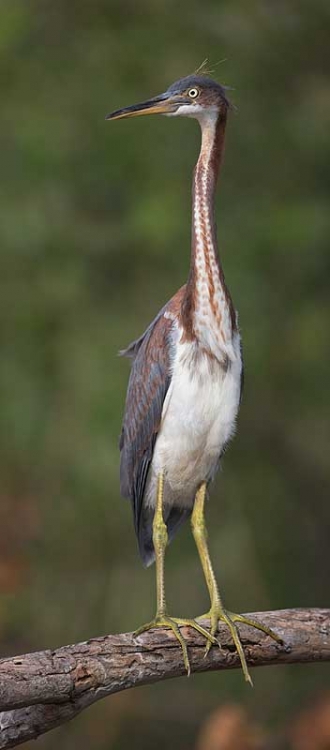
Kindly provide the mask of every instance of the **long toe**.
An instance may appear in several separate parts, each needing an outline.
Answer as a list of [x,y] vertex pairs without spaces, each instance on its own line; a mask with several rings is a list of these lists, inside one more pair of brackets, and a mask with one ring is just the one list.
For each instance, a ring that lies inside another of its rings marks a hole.
[[[219,622],[226,624],[230,632],[240,660],[245,680],[252,685],[252,680],[248,668],[238,629],[235,621],[237,617],[241,617],[226,611],[220,604],[216,603],[211,607],[210,612],[203,616],[203,619],[210,619],[210,633],[212,637],[214,637],[218,629]],[[209,653],[210,647],[209,643],[206,644],[205,657]],[[221,644],[218,640],[217,643],[221,649]]]
[[283,645],[283,639],[278,635],[274,631],[258,621],[244,616],[244,615],[235,614],[230,612],[228,614],[234,622],[239,622],[245,624],[258,630],[263,632],[281,645]]
[[200,625],[193,619],[171,617],[167,615],[163,615],[161,616],[156,616],[155,619],[137,629],[134,634],[134,636],[138,636],[143,633],[155,628],[164,628],[171,629],[177,639],[178,640],[182,650],[184,664],[189,677],[191,670],[186,641],[180,630],[181,627],[190,627],[204,637],[207,643],[207,653],[212,645],[218,645],[218,642],[214,635]]
[[[282,639],[268,627],[261,623],[245,616],[227,611],[218,604],[212,607],[208,615],[211,622],[210,634],[214,636],[217,630],[219,622],[223,622],[228,627],[237,651],[241,664],[245,680],[252,685],[252,681],[248,667],[239,631],[236,623],[242,623],[263,632],[280,644],[283,643]],[[207,643],[206,654],[209,650],[209,646]]]
[[189,677],[191,671],[186,642],[180,631],[179,624],[186,624],[185,621],[176,619],[178,618],[172,618],[166,615],[159,616],[157,615],[153,620],[140,627],[134,632],[134,636],[136,637],[147,631],[158,628],[163,628],[172,630],[181,647],[183,656],[184,665]]
[[190,627],[194,629],[206,639],[207,643],[208,651],[212,645],[218,645],[218,641],[215,637],[216,628],[213,632],[207,630],[202,626],[194,619],[186,619],[174,618],[177,623],[181,626]]
[[212,645],[217,645],[221,649],[221,645],[218,639],[215,637],[218,630],[219,615],[217,611],[210,611],[200,616],[198,616],[197,620],[210,620],[210,631],[206,631],[208,634],[207,641],[204,654],[204,658],[206,658],[209,652]]

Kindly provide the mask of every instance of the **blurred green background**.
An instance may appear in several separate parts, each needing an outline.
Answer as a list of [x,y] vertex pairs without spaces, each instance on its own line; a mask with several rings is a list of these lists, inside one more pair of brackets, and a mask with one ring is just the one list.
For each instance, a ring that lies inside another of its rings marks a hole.
[[[225,163],[217,203],[219,239],[227,281],[239,312],[245,352],[246,383],[238,430],[211,494],[208,515],[211,549],[227,606],[239,612],[297,606],[328,606],[330,569],[329,538],[329,435],[330,125],[330,6],[328,0],[305,1],[169,0],[2,0],[0,10],[1,104],[1,380],[0,630],[2,655],[53,647],[104,633],[130,630],[149,619],[155,608],[154,569],[143,570],[138,557],[129,503],[120,499],[118,441],[129,370],[128,362],[117,357],[117,351],[140,334],[163,304],[186,279],[189,265],[191,175],[199,144],[198,124],[183,119],[151,118],[110,124],[104,121],[106,112],[161,92],[176,79],[194,71],[207,56],[219,81],[234,87],[230,97],[239,110],[230,115]],[[240,703],[269,730],[277,730],[329,683],[330,666],[272,667],[254,672],[255,690],[246,687],[240,672],[192,676],[114,696],[85,712],[81,717],[38,740],[41,749],[98,748],[194,748],[200,728],[210,712],[223,703]],[[170,548],[167,559],[167,588],[172,614],[201,614],[208,602],[188,524]]]

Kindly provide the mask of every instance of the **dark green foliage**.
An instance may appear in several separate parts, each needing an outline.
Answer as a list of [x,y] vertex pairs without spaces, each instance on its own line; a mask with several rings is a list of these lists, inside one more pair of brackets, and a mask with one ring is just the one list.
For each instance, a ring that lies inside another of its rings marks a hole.
[[[330,213],[329,208],[330,118],[329,57],[330,5],[324,0],[276,3],[232,1],[115,0],[2,0],[0,11],[1,105],[1,368],[0,372],[1,426],[0,628],[3,653],[51,647],[107,632],[132,629],[154,615],[154,570],[143,571],[136,548],[130,505],[119,498],[117,445],[129,368],[127,361],[117,359],[117,351],[139,335],[168,298],[186,279],[189,261],[191,172],[200,141],[196,122],[158,118],[105,123],[106,112],[164,91],[172,81],[193,72],[207,55],[211,65],[226,58],[214,71],[220,82],[236,88],[229,95],[238,108],[229,118],[226,157],[217,204],[220,247],[227,280],[240,314],[246,366],[246,381],[237,437],[228,452],[208,506],[212,552],[226,603],[236,611],[307,605],[329,605],[329,393],[330,371],[329,345]],[[62,748],[131,748],[134,723],[134,748],[191,748],[199,722],[221,701],[246,700],[262,721],[278,723],[329,679],[329,670],[323,666],[258,671],[253,694],[245,687],[241,674],[201,676],[113,698],[60,731]],[[187,527],[169,549],[167,582],[172,614],[196,615],[208,608],[204,585]],[[58,732],[41,739],[40,746],[52,750],[59,745]]]

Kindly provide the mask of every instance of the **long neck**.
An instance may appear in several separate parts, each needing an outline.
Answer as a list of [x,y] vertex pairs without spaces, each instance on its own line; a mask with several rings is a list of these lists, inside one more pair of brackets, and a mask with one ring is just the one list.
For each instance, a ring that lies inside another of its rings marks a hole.
[[236,326],[234,308],[226,285],[218,251],[214,207],[216,185],[224,149],[224,143],[226,120],[222,113],[221,118],[215,114],[209,116],[201,121],[202,137],[201,149],[194,173],[193,182],[192,227],[192,243],[190,272],[182,308],[182,321],[186,336],[190,340],[196,339],[216,356],[222,343],[222,351],[226,349],[226,343],[230,344]]

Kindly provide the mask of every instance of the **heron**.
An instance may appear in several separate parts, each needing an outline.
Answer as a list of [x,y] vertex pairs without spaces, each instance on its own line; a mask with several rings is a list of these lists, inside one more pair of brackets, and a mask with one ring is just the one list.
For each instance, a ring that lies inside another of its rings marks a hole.
[[[209,553],[205,517],[205,502],[226,446],[234,434],[241,396],[243,371],[241,343],[236,312],[225,279],[218,248],[214,208],[217,179],[221,168],[229,103],[226,88],[208,76],[195,74],[179,79],[163,93],[141,103],[119,109],[106,115],[107,121],[154,114],[195,118],[201,128],[201,148],[193,174],[191,259],[188,280],[164,306],[143,334],[121,353],[132,359],[120,443],[120,476],[121,494],[131,500],[139,550],[145,567],[155,561],[157,606],[155,618],[137,630],[136,635],[154,628],[171,628],[181,647],[184,665],[189,676],[190,665],[186,641],[181,631],[182,626],[191,626],[206,639],[205,656],[218,641],[216,637],[219,621],[227,625],[238,653],[245,679],[252,683],[237,623],[243,623],[262,631],[279,643],[281,639],[262,623],[229,611],[224,607]],[[200,618],[190,619],[170,616],[166,604],[164,576],[165,549],[187,518],[191,520],[191,526],[210,598],[210,611]],[[198,621],[206,618],[211,622],[209,631]]]

